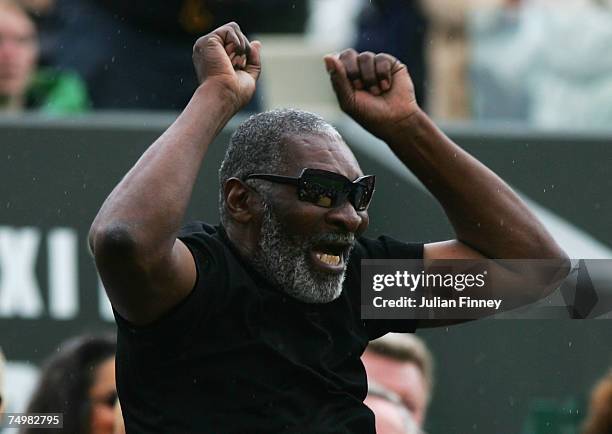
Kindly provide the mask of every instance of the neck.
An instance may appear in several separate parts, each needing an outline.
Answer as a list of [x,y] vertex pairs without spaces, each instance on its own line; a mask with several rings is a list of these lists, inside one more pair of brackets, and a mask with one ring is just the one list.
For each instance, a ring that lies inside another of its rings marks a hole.
[[254,245],[251,241],[249,235],[241,228],[237,228],[234,224],[228,223],[230,224],[224,225],[224,227],[227,237],[231,242],[234,247],[243,258],[249,262],[251,262],[250,258],[251,258],[255,251]]

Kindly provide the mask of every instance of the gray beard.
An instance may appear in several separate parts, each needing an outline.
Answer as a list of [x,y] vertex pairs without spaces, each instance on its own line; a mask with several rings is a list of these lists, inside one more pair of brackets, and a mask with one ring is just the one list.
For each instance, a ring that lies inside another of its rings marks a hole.
[[324,242],[354,242],[354,235],[348,234],[328,233],[312,239],[304,237],[288,235],[283,225],[276,216],[268,204],[265,205],[260,238],[258,245],[258,253],[251,258],[253,266],[265,277],[289,295],[303,302],[310,303],[328,303],[338,298],[342,291],[346,268],[347,256],[344,270],[337,274],[326,273],[313,268],[310,252],[317,243]]

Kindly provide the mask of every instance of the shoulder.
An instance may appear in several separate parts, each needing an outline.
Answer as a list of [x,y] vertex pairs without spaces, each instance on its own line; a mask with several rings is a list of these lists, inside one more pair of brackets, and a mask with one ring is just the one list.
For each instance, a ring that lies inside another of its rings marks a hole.
[[212,237],[219,234],[220,227],[214,226],[202,221],[193,221],[184,225],[181,229],[178,236],[180,238],[193,236]]
[[[414,260],[411,264],[417,270],[421,270],[423,266],[424,243],[414,242],[403,242],[389,236],[384,235],[374,239],[362,237],[358,239],[351,255],[347,277],[345,282],[348,296],[352,298],[355,311],[360,313],[362,306],[361,280],[362,274],[361,259],[392,259]],[[416,320],[396,319],[361,319],[362,323],[369,340],[378,338],[389,332],[411,333],[415,331],[417,324]]]
[[236,247],[229,239],[222,225],[213,225],[200,221],[194,221],[185,225],[178,234],[178,239],[185,244],[192,254],[197,270],[198,279],[195,287],[204,286],[211,287],[211,282],[214,282],[214,286],[218,289],[252,284],[253,271],[239,253]]
[[347,271],[346,275],[345,286],[351,292],[351,296],[355,296],[360,293],[362,269],[362,259],[392,259],[415,260],[413,266],[421,270],[424,250],[424,245],[420,243],[403,242],[388,236],[381,236],[375,239],[361,237],[357,240],[349,258]]
[[374,239],[359,237],[351,254],[351,259],[423,259],[424,243],[404,242],[388,236],[384,235]]
[[214,259],[222,255],[228,247],[224,241],[223,230],[222,226],[214,226],[201,221],[195,221],[185,224],[178,233],[177,238],[183,242],[191,251],[197,262],[201,253],[210,259]]

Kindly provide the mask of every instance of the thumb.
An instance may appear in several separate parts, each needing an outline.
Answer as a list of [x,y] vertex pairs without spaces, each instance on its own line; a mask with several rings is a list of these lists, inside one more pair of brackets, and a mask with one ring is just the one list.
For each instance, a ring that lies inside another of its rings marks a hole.
[[335,55],[328,55],[324,57],[326,69],[330,77],[331,83],[335,93],[341,106],[352,98],[354,91],[352,85],[348,79],[344,65]]

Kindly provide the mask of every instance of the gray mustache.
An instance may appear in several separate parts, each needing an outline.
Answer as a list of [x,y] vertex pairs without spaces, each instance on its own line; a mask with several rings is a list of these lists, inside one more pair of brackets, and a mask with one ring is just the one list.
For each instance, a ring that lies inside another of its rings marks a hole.
[[311,240],[313,244],[324,243],[340,243],[353,245],[355,241],[355,236],[351,233],[342,234],[336,233],[329,233],[327,234],[323,234],[316,237]]

